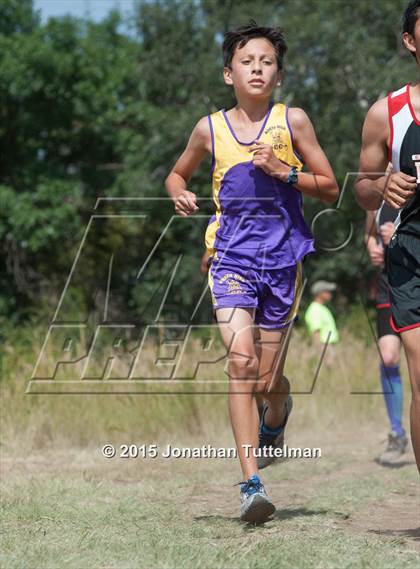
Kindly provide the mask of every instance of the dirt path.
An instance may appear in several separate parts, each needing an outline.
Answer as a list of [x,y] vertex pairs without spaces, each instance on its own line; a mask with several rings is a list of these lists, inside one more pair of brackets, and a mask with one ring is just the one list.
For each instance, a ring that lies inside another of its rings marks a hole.
[[[341,431],[309,432],[288,432],[288,446],[322,447],[322,459],[290,460],[276,464],[260,473],[277,508],[274,518],[258,531],[247,532],[238,519],[239,491],[233,484],[241,479],[235,459],[105,459],[97,448],[51,450],[23,456],[2,456],[1,467],[2,481],[12,517],[16,515],[16,526],[8,522],[6,534],[16,535],[16,541],[22,538],[22,517],[28,515],[25,527],[38,536],[40,531],[74,534],[77,544],[97,522],[86,520],[90,514],[101,520],[100,507],[113,508],[115,514],[103,517],[112,525],[112,535],[126,525],[125,537],[130,535],[131,527],[135,533],[134,544],[140,536],[146,552],[155,552],[157,536],[164,535],[165,546],[160,553],[186,547],[180,558],[170,557],[165,560],[153,553],[148,558],[142,549],[144,567],[153,562],[156,567],[199,566],[199,556],[209,548],[204,567],[275,567],[278,562],[275,552],[279,549],[285,567],[310,567],[314,554],[307,548],[313,543],[321,553],[317,567],[339,567],[343,556],[349,555],[345,567],[416,567],[415,559],[420,562],[420,497],[417,471],[411,449],[394,468],[383,468],[373,460],[383,446],[375,430],[353,425]],[[228,432],[214,440],[203,441],[203,437],[178,437],[178,446],[192,447],[207,444],[225,448],[233,445]],[[49,496],[59,496],[62,507],[79,512],[80,529],[73,516],[66,527],[66,513],[61,513],[57,523],[55,502],[48,507]],[[102,567],[99,549],[96,557],[79,565],[79,569]],[[31,510],[44,512],[33,517],[21,511],[22,503],[32,501]],[[265,555],[266,565],[259,563],[260,553],[269,543],[271,547]],[[249,549],[249,565],[240,562],[244,547]],[[108,567],[143,567],[142,563],[121,565],[116,561]],[[160,449],[166,447],[167,441],[159,441]]]

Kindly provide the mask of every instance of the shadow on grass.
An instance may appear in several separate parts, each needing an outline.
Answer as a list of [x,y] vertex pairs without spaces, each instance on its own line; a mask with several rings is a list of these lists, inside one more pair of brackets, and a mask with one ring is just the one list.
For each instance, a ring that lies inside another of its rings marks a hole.
[[420,526],[417,528],[401,530],[369,530],[369,533],[374,533],[383,536],[383,535],[392,537],[401,538],[410,538],[416,542],[420,542]]
[[285,520],[292,519],[296,517],[312,516],[317,515],[324,515],[330,513],[332,513],[327,510],[323,509],[313,510],[309,510],[306,508],[296,508],[294,509],[291,508],[287,509],[281,509],[277,510],[274,514],[274,519],[281,520]]
[[[278,509],[268,521],[278,520],[283,521],[299,517],[322,515],[329,513],[332,513],[327,510],[317,509],[319,510],[310,510],[306,508],[296,508],[294,509],[291,508],[287,509]],[[204,516],[198,516],[194,517],[194,521],[205,521],[209,522],[218,521],[225,521],[244,526],[244,528],[255,527],[254,525],[250,524],[245,525],[243,521],[241,521],[239,517],[234,517],[219,515],[206,515]],[[262,527],[265,524],[261,524]]]
[[411,466],[416,464],[414,460],[413,461],[409,460],[405,460],[398,462],[386,464],[382,464],[379,460],[378,458],[373,461],[384,468],[394,469],[398,469],[402,468],[406,466]]
[[404,466],[412,466],[416,464],[414,460],[402,460],[399,462],[395,462],[388,464],[383,464],[379,462],[379,458],[375,458],[375,460],[376,464],[380,464],[378,465],[383,467],[381,468],[388,468],[391,470],[395,469],[396,471],[400,468],[404,468]]

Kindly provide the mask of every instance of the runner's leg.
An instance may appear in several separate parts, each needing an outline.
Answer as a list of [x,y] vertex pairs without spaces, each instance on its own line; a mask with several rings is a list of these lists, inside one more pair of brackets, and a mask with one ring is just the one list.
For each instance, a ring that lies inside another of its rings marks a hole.
[[407,359],[412,391],[412,397],[410,413],[411,425],[411,437],[418,470],[420,471],[420,326],[412,329],[401,332],[401,337],[404,347]]
[[387,334],[379,338],[378,344],[381,356],[381,380],[383,392],[391,428],[398,436],[403,435],[404,431],[402,424],[403,394],[402,385],[399,371],[401,342],[398,335]]
[[229,409],[231,422],[244,480],[248,480],[252,475],[258,473],[257,461],[251,450],[246,451],[245,445],[250,445],[254,448],[258,448],[258,431],[259,419],[255,393],[258,371],[258,361],[254,343],[254,309],[240,308],[222,308],[215,310],[222,338],[228,352],[229,398]]
[[287,332],[288,328],[277,330],[271,330],[260,327],[258,333],[257,352],[259,363],[257,393],[263,397],[265,403],[268,407],[265,417],[265,425],[269,428],[275,428],[283,423],[285,412],[284,404],[290,392],[290,385],[288,380],[283,374],[289,341],[290,336]]

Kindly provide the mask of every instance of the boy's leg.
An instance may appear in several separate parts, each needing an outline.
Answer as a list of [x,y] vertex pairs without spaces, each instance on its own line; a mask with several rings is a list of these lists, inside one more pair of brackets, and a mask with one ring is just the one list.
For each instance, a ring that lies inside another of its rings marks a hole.
[[412,397],[410,414],[411,424],[411,437],[418,470],[420,471],[420,326],[407,331],[401,332],[401,336],[407,359],[412,391]]
[[259,328],[259,340],[257,344],[257,353],[259,361],[259,368],[257,388],[257,393],[263,397],[268,408],[265,414],[264,423],[268,428],[276,428],[283,423],[285,416],[285,404],[290,392],[290,385],[288,380],[283,374],[284,368],[290,336],[290,327],[278,330],[272,330]]
[[290,336],[301,298],[302,284],[302,262],[298,262],[296,265],[282,269],[265,272],[261,285],[260,292],[264,301],[258,308],[256,320],[259,326],[259,379],[256,391],[264,397],[267,407],[263,420],[265,426],[269,429],[277,429],[282,426],[287,412],[285,404],[290,392],[290,385],[283,373]]
[[275,449],[282,449],[284,445],[285,428],[292,408],[292,400],[290,396],[290,385],[287,379],[283,374],[285,360],[290,334],[285,330],[265,330],[260,327],[260,334],[259,353],[260,357],[259,380],[257,388],[264,398],[265,404],[261,419],[259,431],[259,444],[260,454],[258,460],[258,465],[260,469],[267,467],[276,460]]
[[259,419],[257,405],[255,397],[255,389],[258,372],[258,361],[254,343],[254,309],[240,308],[221,308],[216,310],[216,314],[223,342],[228,350],[228,372],[230,380],[229,397],[229,411],[235,440],[244,480],[248,480],[252,475],[258,473],[257,461],[251,449],[246,450],[245,445],[250,445],[258,449],[258,431]]
[[378,343],[382,361],[380,366],[381,380],[382,387],[387,410],[391,426],[391,430],[400,436],[405,434],[402,423],[403,394],[399,368],[401,343],[399,336],[388,334],[379,338]]
[[390,465],[398,461],[405,451],[408,442],[402,422],[403,400],[403,390],[399,367],[400,357],[401,341],[399,335],[392,330],[389,321],[391,312],[389,307],[385,307],[378,310],[378,334],[379,338],[378,342],[381,359],[380,368],[380,379],[391,429],[391,431],[388,436],[388,443],[386,449],[377,457],[377,461],[381,464],[386,465]]
[[406,354],[412,391],[411,414],[411,434],[413,447],[418,469],[420,473],[420,324],[419,286],[420,282],[420,239],[408,234],[395,233],[387,249],[386,265],[389,282],[393,328],[399,330]]

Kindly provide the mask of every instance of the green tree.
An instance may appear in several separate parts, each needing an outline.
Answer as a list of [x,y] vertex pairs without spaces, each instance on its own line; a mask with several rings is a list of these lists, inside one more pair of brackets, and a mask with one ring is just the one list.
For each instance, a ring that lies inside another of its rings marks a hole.
[[[407,82],[415,72],[413,61],[400,45],[400,20],[406,0],[374,2],[326,0],[250,0],[140,1],[131,18],[129,34],[116,11],[99,24],[75,18],[55,18],[42,25],[29,0],[0,0],[0,254],[0,314],[16,321],[38,311],[42,298],[49,302],[48,318],[63,288],[94,205],[99,197],[165,197],[164,180],[199,117],[234,104],[233,91],[223,83],[221,46],[224,32],[253,18],[263,25],[279,25],[285,32],[289,48],[282,88],[274,96],[294,106],[301,106],[309,114],[342,186],[348,172],[357,171],[362,124],[368,107],[381,96]],[[155,302],[181,249],[188,254],[183,261],[178,284],[168,301],[173,308],[192,304],[202,287],[202,278],[198,271],[198,259],[203,250],[204,219],[199,223],[174,223],[144,282],[136,281],[137,270],[156,242],[172,210],[170,203],[148,202],[151,223],[144,225],[119,218],[108,218],[96,226],[94,241],[87,246],[72,298],[78,298],[81,314],[99,310],[98,282],[103,283],[112,253],[115,265],[115,291],[109,311],[133,318],[153,317]],[[344,216],[325,216],[318,228],[333,244],[350,219],[356,231],[348,247],[336,253],[320,251],[305,264],[308,278],[333,277],[350,302],[366,285],[365,275],[371,270],[363,254],[362,227],[364,214],[357,205],[349,185],[341,205]],[[201,199],[200,213],[212,213],[208,160],[189,184]],[[305,215],[309,221],[326,206],[305,197]],[[111,201],[103,211],[111,213],[118,211]]]

